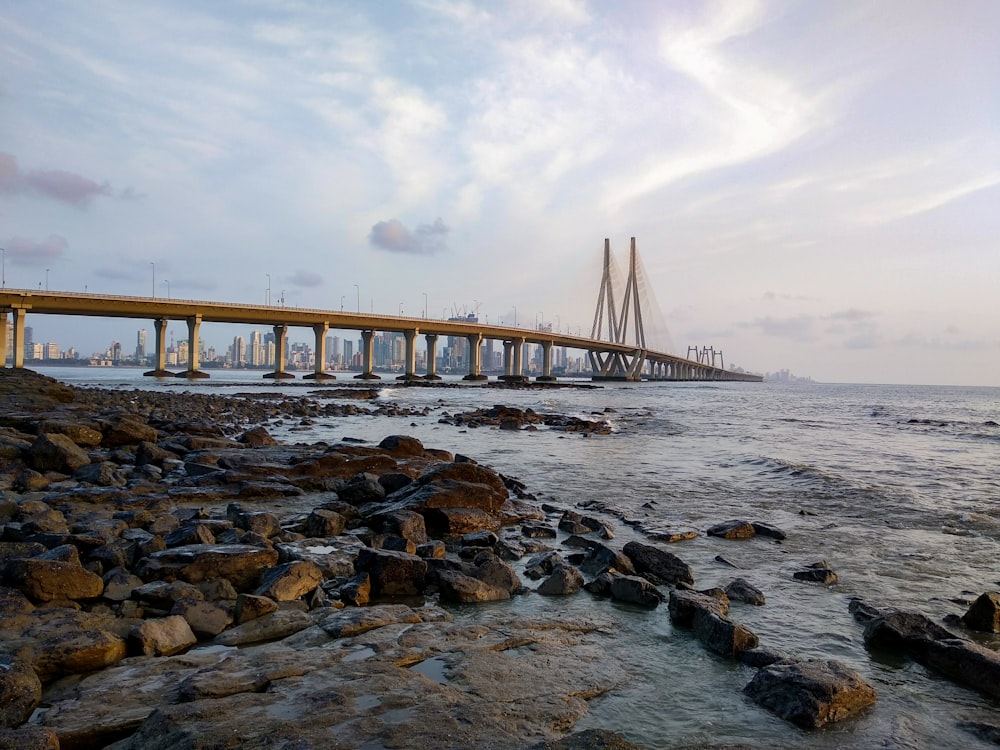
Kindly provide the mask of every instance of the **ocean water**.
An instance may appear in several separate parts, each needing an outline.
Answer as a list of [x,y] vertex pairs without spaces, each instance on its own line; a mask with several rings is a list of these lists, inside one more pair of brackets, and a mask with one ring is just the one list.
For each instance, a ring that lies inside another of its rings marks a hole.
[[[404,387],[388,380],[376,383],[381,400],[426,413],[419,416],[321,419],[309,425],[290,420],[267,428],[285,442],[335,441],[347,437],[376,442],[390,434],[412,434],[428,446],[463,453],[523,482],[539,499],[568,506],[598,502],[607,508],[618,548],[631,539],[650,542],[635,526],[700,529],[699,537],[667,546],[694,568],[696,588],[723,586],[739,575],[765,592],[765,607],[734,603],[729,616],[755,631],[763,644],[802,657],[835,659],[858,671],[879,693],[878,703],[858,716],[818,731],[804,732],[766,712],[741,693],[755,671],[708,653],[686,630],[672,627],[665,605],[649,611],[595,599],[585,592],[561,601],[529,594],[508,604],[457,608],[456,617],[488,622],[498,606],[530,613],[557,607],[564,616],[583,619],[598,612],[607,622],[608,654],[626,667],[630,682],[591,702],[591,712],[576,726],[610,729],[652,749],[708,743],[744,743],[755,747],[860,748],[994,748],[959,726],[963,721],[1000,723],[1000,703],[939,677],[909,660],[886,661],[865,651],[860,627],[847,611],[852,596],[879,606],[912,609],[934,618],[963,614],[976,595],[1000,586],[1000,388],[801,384],[620,383],[593,387],[518,390],[481,387]],[[314,385],[263,383],[259,373],[219,373],[204,382],[143,381],[137,371],[52,368],[44,372],[73,384],[236,393],[280,389],[321,399],[325,389]],[[520,432],[463,428],[439,422],[444,416],[496,404],[611,421],[613,434],[589,437],[547,429]],[[721,540],[703,534],[710,525],[733,518],[770,522],[788,532],[788,539]],[[792,572],[823,559],[840,575],[832,587],[794,581]],[[975,639],[1000,650],[1000,637],[980,634]]]

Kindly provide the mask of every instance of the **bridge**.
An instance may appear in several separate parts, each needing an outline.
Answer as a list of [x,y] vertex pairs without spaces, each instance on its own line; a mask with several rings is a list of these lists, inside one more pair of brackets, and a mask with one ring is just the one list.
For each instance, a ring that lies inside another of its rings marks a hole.
[[[144,319],[153,321],[155,332],[155,368],[144,374],[157,377],[209,378],[209,374],[200,369],[200,326],[204,322],[271,326],[274,332],[275,370],[263,376],[278,379],[295,377],[287,372],[285,355],[289,327],[312,328],[315,338],[315,370],[304,377],[319,380],[336,379],[324,371],[328,330],[359,330],[361,338],[362,370],[358,379],[379,379],[373,371],[373,342],[376,331],[401,333],[405,340],[404,371],[399,380],[436,380],[436,347],[439,336],[465,338],[469,345],[467,380],[483,380],[480,348],[487,338],[503,342],[504,381],[525,381],[523,352],[527,343],[542,347],[542,366],[538,381],[555,381],[552,371],[552,347],[564,347],[588,352],[595,380],[743,381],[760,382],[761,376],[726,370],[697,353],[695,360],[646,347],[637,273],[637,259],[633,237],[629,273],[621,308],[615,306],[616,287],[611,272],[610,242],[605,241],[605,267],[591,337],[461,320],[446,320],[266,305],[3,288],[0,292],[0,363],[7,363],[7,314],[13,317],[12,365],[16,368],[24,367],[24,331],[27,315],[39,314]],[[177,373],[166,370],[166,332],[169,321],[186,321],[188,332],[188,362],[185,370]],[[425,373],[416,372],[417,340],[422,334],[427,349]]]

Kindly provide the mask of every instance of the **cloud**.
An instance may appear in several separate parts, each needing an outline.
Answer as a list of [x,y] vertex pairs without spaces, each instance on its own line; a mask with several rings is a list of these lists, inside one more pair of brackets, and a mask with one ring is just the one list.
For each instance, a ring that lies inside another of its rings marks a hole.
[[82,208],[88,206],[95,197],[112,195],[111,187],[108,183],[100,184],[90,179],[77,174],[61,170],[40,170],[22,171],[12,155],[0,152],[0,192],[14,194],[36,193],[48,198]]
[[446,239],[451,229],[439,217],[432,225],[419,225],[414,232],[409,231],[397,218],[379,222],[374,225],[369,235],[369,241],[374,247],[392,252],[420,255],[432,255],[447,249]]
[[66,239],[58,235],[52,234],[47,239],[38,241],[16,236],[7,241],[4,245],[6,261],[13,265],[24,266],[41,266],[47,263],[60,258],[65,254],[69,246]]
[[290,283],[298,287],[320,287],[323,283],[323,277],[316,273],[303,270],[297,270],[289,279]]

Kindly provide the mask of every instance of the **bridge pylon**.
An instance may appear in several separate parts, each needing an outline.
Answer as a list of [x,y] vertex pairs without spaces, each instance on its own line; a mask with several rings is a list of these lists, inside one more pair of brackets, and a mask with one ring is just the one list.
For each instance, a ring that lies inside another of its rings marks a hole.
[[[602,277],[591,335],[591,339],[604,339],[605,318],[607,323],[607,342],[618,344],[630,344],[635,346],[633,353],[589,351],[594,380],[641,381],[647,351],[638,283],[636,239],[631,237],[628,277],[626,281],[620,310],[615,304],[615,288],[609,238],[605,239]],[[634,334],[633,341],[628,341],[630,331]]]

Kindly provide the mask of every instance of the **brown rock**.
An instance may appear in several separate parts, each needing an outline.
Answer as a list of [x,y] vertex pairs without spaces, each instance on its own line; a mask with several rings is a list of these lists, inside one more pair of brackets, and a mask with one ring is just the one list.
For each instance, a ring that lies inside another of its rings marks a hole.
[[227,545],[188,545],[154,553],[137,564],[136,573],[146,581],[159,579],[168,581],[179,580],[195,583],[216,578],[226,578],[239,590],[246,590],[257,585],[263,570],[277,564],[278,552],[272,548],[237,544]]
[[102,669],[123,659],[126,655],[126,644],[122,638],[105,630],[77,630],[69,632],[61,633],[42,640],[36,648],[31,664],[43,682],[62,675],[84,673]]
[[91,462],[88,454],[67,436],[55,433],[51,434],[43,433],[37,437],[28,452],[28,460],[35,469],[41,472],[52,471],[71,474],[77,469]]
[[1000,592],[985,592],[979,596],[962,618],[966,626],[974,630],[986,632],[1000,632]]
[[57,734],[51,729],[44,727],[23,727],[16,729],[0,729],[0,750],[60,750],[60,744]]
[[237,597],[234,612],[234,620],[238,626],[247,622],[271,613],[277,611],[278,605],[275,601],[267,597],[248,594],[239,594]]
[[259,596],[266,596],[279,602],[299,599],[314,590],[323,581],[323,574],[319,567],[314,563],[306,561],[293,561],[267,570],[263,573],[261,583],[255,593]]
[[184,618],[195,635],[201,637],[213,637],[217,635],[233,622],[233,615],[229,608],[219,603],[196,599],[181,598],[175,602],[170,612],[171,615],[179,615]]
[[170,656],[181,652],[197,643],[197,638],[185,618],[179,615],[173,615],[163,618],[146,620],[134,628],[130,634],[130,638],[135,644],[139,652],[147,656]]
[[26,722],[41,700],[42,686],[40,679],[29,663],[18,658],[8,659],[0,656],[0,727],[16,727]]
[[103,582],[101,577],[83,568],[78,561],[74,563],[40,558],[29,558],[8,563],[8,579],[18,588],[34,599],[41,601],[52,601],[60,599],[87,599],[100,596],[103,591]]

